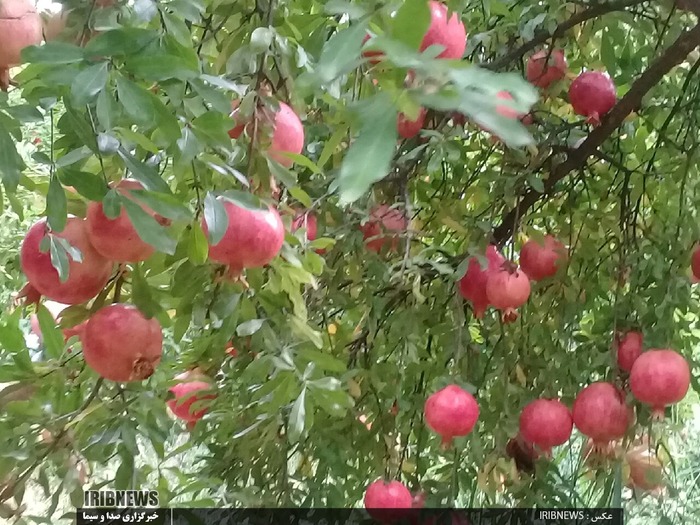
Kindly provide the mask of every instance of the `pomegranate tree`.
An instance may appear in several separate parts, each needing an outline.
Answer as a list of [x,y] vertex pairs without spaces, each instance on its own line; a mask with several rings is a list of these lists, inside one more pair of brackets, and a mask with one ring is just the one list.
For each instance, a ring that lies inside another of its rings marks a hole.
[[642,353],[643,347],[643,334],[638,331],[629,331],[623,335],[616,337],[615,346],[616,350],[617,362],[620,369],[625,371],[630,372],[634,363]]
[[504,257],[500,253],[495,245],[489,245],[486,251],[486,256],[488,263],[487,268],[482,269],[480,262],[476,257],[472,257],[469,261],[467,270],[464,276],[459,280],[459,290],[464,299],[471,303],[476,318],[481,319],[490,303],[486,291],[486,286],[490,273],[497,271],[505,261]]
[[[276,209],[271,206],[266,210],[251,210],[237,205],[227,200],[221,199],[228,218],[228,225],[223,237],[218,243],[209,247],[209,258],[213,261],[230,266],[233,272],[240,272],[245,268],[263,267],[271,262],[281,250],[284,240],[285,230],[279,214]],[[208,230],[206,219],[202,219],[202,227],[204,231],[208,236]]]
[[520,434],[526,442],[536,445],[541,450],[546,453],[550,453],[552,447],[565,443],[570,437],[573,427],[573,421],[570,409],[557,399],[538,399],[528,404],[523,410],[520,417]]
[[504,262],[500,269],[493,271],[488,276],[486,287],[486,291],[489,302],[497,309],[502,311],[502,321],[506,323],[515,321],[518,316],[517,309],[527,302],[531,291],[530,282],[526,274],[518,269],[516,265],[510,262]]
[[569,100],[573,108],[576,113],[587,118],[587,122],[596,126],[600,124],[601,118],[605,115],[613,108],[616,103],[616,89],[612,80],[607,74],[596,71],[587,71],[580,74],[572,83],[569,89]]
[[630,374],[630,389],[635,398],[641,402],[651,407],[655,418],[663,418],[665,407],[677,403],[685,397],[690,385],[690,370],[686,359],[676,351],[669,349],[652,349],[639,356],[633,364]]
[[147,319],[135,306],[124,304],[113,304],[101,308],[88,320],[82,333],[83,353],[86,363],[103,378],[118,382],[143,381],[152,375],[161,358],[163,342],[162,330],[160,324],[155,318]]
[[42,41],[42,20],[32,0],[1,0],[0,5],[0,89],[7,90],[10,82],[9,69],[21,63],[21,52],[25,47],[33,45],[40,45]]
[[403,113],[399,113],[397,117],[397,128],[399,136],[405,139],[410,139],[418,135],[424,125],[427,112],[426,108],[420,108],[418,116],[415,120],[409,120],[407,116]]
[[[124,206],[120,209],[120,213],[115,219],[110,219],[105,215],[102,202],[91,202],[88,207],[86,219],[87,234],[91,243],[100,254],[111,261],[120,262],[139,262],[147,259],[156,251],[153,247],[141,239],[131,221]],[[122,196],[138,204],[147,213],[152,216],[156,216],[155,212],[132,197],[131,190],[144,190],[143,185],[138,181],[131,179],[124,179],[116,185],[117,192]]]
[[526,67],[526,78],[533,85],[542,89],[547,89],[554,83],[564,79],[568,71],[568,66],[563,50],[559,49],[552,50],[554,51],[544,50],[538,51],[529,58]]
[[623,438],[628,428],[629,416],[628,408],[625,403],[624,395],[613,384],[605,382],[596,382],[584,388],[578,395],[573,405],[572,414],[574,423],[580,432],[592,439],[596,448],[607,449],[612,441]]
[[396,208],[392,208],[386,204],[382,204],[372,209],[369,221],[360,226],[367,248],[372,251],[379,253],[383,247],[388,246],[389,251],[394,251],[398,248],[399,236],[388,232],[402,232],[406,230],[408,221],[404,213]]
[[205,402],[216,399],[216,395],[211,393],[212,385],[208,382],[198,378],[192,374],[184,377],[178,378],[181,382],[168,389],[175,397],[166,403],[175,416],[187,422],[195,422],[201,419],[207,412],[209,408]]
[[479,415],[479,407],[475,399],[472,395],[456,385],[450,385],[429,396],[425,404],[424,413],[426,422],[429,427],[442,437],[442,444],[446,447],[450,445],[453,438],[469,435],[476,423]]
[[454,59],[461,59],[466,49],[467,36],[465,27],[457,13],[453,13],[450,17],[447,6],[440,2],[431,0],[429,6],[431,17],[431,21],[428,29],[421,42],[420,51],[424,51],[429,47],[433,45],[438,45],[444,48],[437,58]]
[[365,507],[370,515],[374,518],[381,521],[391,521],[399,519],[405,515],[405,511],[397,510],[398,509],[412,509],[413,498],[407,487],[398,481],[387,482],[383,479],[379,479],[368,486],[365,493],[364,500]]
[[93,298],[105,287],[112,273],[113,264],[98,253],[89,241],[84,220],[77,217],[69,216],[63,231],[59,233],[53,232],[49,234],[65,240],[73,247],[78,249],[81,254],[80,261],[69,258],[68,276],[66,282],[61,282],[58,272],[52,265],[50,252],[43,253],[39,246],[48,233],[46,219],[41,219],[30,228],[22,244],[20,257],[22,269],[28,280],[30,286],[44,296],[57,302],[70,305],[80,304]]
[[538,281],[555,275],[559,269],[565,262],[567,255],[566,249],[562,243],[550,235],[546,235],[542,243],[534,239],[528,240],[521,249],[519,263],[523,271],[531,280]]

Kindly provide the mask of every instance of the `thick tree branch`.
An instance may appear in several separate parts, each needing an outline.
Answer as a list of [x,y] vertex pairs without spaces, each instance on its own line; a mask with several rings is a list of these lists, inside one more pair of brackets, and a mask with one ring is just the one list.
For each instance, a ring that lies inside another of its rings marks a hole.
[[700,24],[683,33],[633,84],[627,94],[617,103],[599,126],[593,130],[579,147],[570,151],[566,160],[554,168],[545,183],[545,192],[541,194],[531,188],[527,190],[515,207],[505,214],[500,225],[494,230],[493,239],[498,245],[503,245],[516,228],[516,212],[521,218],[542,197],[551,193],[556,184],[571,172],[584,166],[589,157],[623,122],[626,117],[640,105],[644,96],[674,67],[683,61],[690,52],[700,45]]

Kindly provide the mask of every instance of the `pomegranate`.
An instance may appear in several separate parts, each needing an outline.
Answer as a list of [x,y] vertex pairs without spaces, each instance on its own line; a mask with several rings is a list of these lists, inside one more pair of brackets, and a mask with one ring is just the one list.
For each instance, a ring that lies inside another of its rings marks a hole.
[[231,106],[232,110],[231,117],[236,125],[228,132],[230,137],[233,139],[239,139],[246,126],[246,122],[238,123],[237,116],[239,113],[240,100],[232,100]]
[[569,89],[569,100],[577,114],[587,117],[587,122],[595,126],[599,125],[602,117],[608,113],[614,106],[616,102],[616,88],[611,78],[606,74],[596,71],[588,71],[580,74],[572,83]]
[[360,227],[368,249],[377,253],[381,251],[384,246],[388,246],[389,251],[393,251],[397,250],[399,241],[399,235],[389,235],[383,232],[401,232],[406,230],[408,221],[404,213],[395,208],[390,208],[387,204],[382,204],[372,209],[370,213],[370,220]]
[[[212,387],[210,383],[199,380],[191,380],[189,381],[184,381],[174,386],[169,390],[174,395],[174,399],[167,401],[168,406],[175,416],[187,422],[195,422],[201,419],[205,415],[208,410],[207,406],[200,406],[204,401],[217,399],[215,394],[202,394],[202,392],[210,391]],[[192,406],[196,403],[199,410],[195,410]]]
[[[514,119],[520,118],[523,115],[516,110],[510,107],[504,105],[496,104],[496,111],[498,114],[507,118]],[[496,94],[496,97],[500,100],[512,101],[513,97],[510,92],[505,91],[501,91]]]
[[691,267],[693,275],[696,279],[700,279],[700,246],[697,246],[693,252],[691,260]]
[[442,52],[438,55],[438,58],[453,59],[461,59],[466,49],[467,36],[465,27],[457,13],[453,13],[450,18],[447,6],[440,2],[432,0],[428,3],[431,15],[431,21],[428,29],[421,42],[420,51],[424,51],[429,47],[433,45],[438,45],[444,48]]
[[[362,56],[369,59],[369,63],[372,65],[376,65],[380,63],[384,54],[380,51],[372,50],[362,51]],[[368,32],[363,39],[362,43],[365,44],[373,38],[373,35]]]
[[646,491],[655,491],[663,488],[663,466],[658,457],[651,452],[647,447],[637,447],[627,453],[626,458],[630,468],[630,477],[628,486]]
[[652,408],[655,418],[664,418],[664,407],[677,403],[685,397],[690,385],[690,370],[686,359],[680,354],[670,349],[652,349],[639,356],[633,364],[630,374],[630,389],[636,399]]
[[42,253],[39,246],[47,233],[46,219],[41,219],[30,228],[22,244],[21,251],[21,265],[31,287],[47,298],[68,305],[80,304],[94,298],[106,285],[112,272],[112,263],[99,254],[89,242],[84,220],[70,215],[63,231],[59,233],[51,233],[53,236],[64,239],[72,246],[80,250],[82,259],[80,263],[69,257],[69,274],[66,282],[61,282],[57,270],[52,266],[50,252]]
[[365,507],[373,518],[384,522],[397,520],[406,515],[406,511],[396,510],[399,509],[412,509],[413,498],[407,487],[398,481],[385,482],[382,478],[368,485],[365,493],[364,500]]
[[397,117],[397,124],[398,134],[405,139],[410,139],[418,135],[423,127],[427,113],[426,108],[420,108],[418,116],[416,120],[409,120],[404,113],[399,113]]
[[526,79],[535,86],[543,89],[547,89],[554,83],[564,79],[568,71],[568,66],[563,50],[555,49],[551,53],[547,50],[541,50],[531,56],[528,61],[526,67]]
[[581,433],[593,439],[595,448],[606,449],[612,441],[622,438],[625,434],[628,428],[629,413],[622,393],[611,383],[603,382],[596,382],[584,388],[578,395],[573,405],[572,415],[574,423]]
[[615,341],[615,346],[618,365],[620,369],[625,371],[630,372],[634,363],[641,354],[643,349],[643,334],[638,331],[629,331],[620,338],[619,334]]
[[520,433],[526,442],[536,445],[541,450],[546,453],[550,453],[552,447],[565,443],[571,435],[573,427],[573,421],[570,410],[557,399],[538,399],[528,404],[523,410],[520,417]]
[[[91,202],[88,207],[86,219],[87,234],[92,245],[103,257],[116,262],[138,262],[146,260],[155,252],[154,248],[140,238],[127,213],[126,209],[122,206],[119,216],[114,219],[108,218],[104,212],[102,202]],[[139,204],[144,211],[152,216],[156,215],[154,211],[134,199],[130,190],[144,190],[141,183],[132,179],[124,179],[118,183],[116,187],[119,194]]]
[[530,282],[526,274],[518,269],[513,263],[505,262],[499,269],[489,273],[486,285],[486,292],[489,302],[497,309],[502,311],[502,318],[503,322],[507,323],[515,321],[518,316],[516,309],[523,305],[528,299],[531,291]]
[[489,245],[486,251],[486,257],[488,260],[488,265],[486,269],[482,269],[478,259],[473,256],[469,261],[467,272],[459,281],[459,290],[464,299],[471,302],[475,317],[481,319],[490,303],[486,293],[486,286],[489,274],[498,270],[505,261],[503,257],[494,245]]
[[118,382],[143,381],[152,375],[161,358],[163,342],[161,326],[156,319],[146,319],[135,306],[124,304],[113,304],[102,308],[89,319],[82,334],[83,352],[86,363],[103,378]]
[[317,220],[315,215],[311,212],[298,212],[292,223],[291,229],[294,232],[301,228],[306,228],[306,239],[311,242],[317,238]]
[[[234,272],[240,272],[245,268],[263,267],[271,262],[281,250],[284,240],[285,230],[279,214],[276,209],[271,206],[266,210],[250,210],[239,206],[227,200],[222,201],[228,217],[228,227],[219,244],[209,246],[209,258],[213,261],[230,266]],[[202,226],[204,233],[208,235],[206,220],[202,219]]]
[[537,281],[554,276],[565,261],[567,255],[566,250],[563,244],[550,235],[545,235],[543,245],[533,239],[528,240],[523,246],[520,252],[520,265],[523,271],[532,280]]
[[412,508],[423,508],[425,507],[426,497],[426,492],[421,490],[416,492],[413,495],[413,499]]
[[1,0],[0,5],[0,89],[7,90],[10,81],[8,69],[21,63],[21,50],[32,45],[40,45],[42,41],[42,21],[33,1],[28,0]]
[[468,435],[476,424],[479,414],[479,407],[475,399],[472,395],[456,385],[449,385],[430,396],[425,403],[424,412],[427,425],[438,434],[442,436],[442,443],[445,447],[449,446],[453,438]]
[[234,347],[232,341],[231,343],[230,341],[225,350],[226,354],[233,358],[235,358],[239,356],[237,349]]

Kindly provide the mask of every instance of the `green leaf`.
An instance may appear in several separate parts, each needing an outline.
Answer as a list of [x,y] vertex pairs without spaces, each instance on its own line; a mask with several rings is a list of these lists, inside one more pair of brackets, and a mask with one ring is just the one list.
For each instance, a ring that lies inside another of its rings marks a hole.
[[89,67],[80,72],[76,77],[71,87],[71,94],[76,105],[83,105],[89,102],[103,90],[107,82],[108,76],[108,62],[103,62]]
[[268,27],[258,27],[251,33],[250,46],[252,51],[257,54],[263,53],[269,49],[274,37],[274,31]]
[[87,146],[83,146],[75,150],[71,151],[57,159],[55,163],[56,167],[61,168],[66,167],[81,161],[91,156],[92,156],[92,152]]
[[8,131],[3,126],[0,120],[0,174],[4,186],[8,192],[13,192],[16,190],[20,180],[22,162],[17,152],[14,141]]
[[321,83],[329,83],[341,75],[350,71],[356,67],[360,61],[360,55],[362,47],[362,42],[367,30],[368,24],[366,20],[352,25],[348,28],[333,35],[323,48],[322,53],[316,68],[315,73]]
[[289,192],[292,197],[297,200],[306,208],[310,208],[313,204],[311,198],[304,190],[297,186],[289,189]]
[[271,174],[279,181],[283,184],[288,187],[294,187],[297,183],[297,178],[295,173],[271,158],[267,157],[267,163]]
[[50,234],[47,237],[49,241],[49,246],[50,258],[53,268],[55,268],[58,274],[61,283],[65,283],[69,276],[69,262],[68,255],[64,246],[59,242],[59,238]]
[[118,113],[117,103],[113,95],[110,90],[101,90],[98,96],[96,108],[97,120],[105,131],[113,130],[115,118]]
[[209,245],[206,237],[199,222],[196,222],[192,224],[189,234],[188,245],[188,258],[195,264],[203,264],[207,261],[208,255]]
[[64,348],[64,341],[63,334],[57,326],[56,321],[46,307],[42,303],[37,310],[37,316],[42,336],[43,344],[50,358],[59,358]]
[[4,111],[17,120],[24,124],[33,123],[44,123],[44,116],[36,107],[25,104],[18,104],[3,108]]
[[315,174],[322,174],[322,171],[312,160],[305,156],[300,154],[285,153],[285,155],[290,158],[296,163],[309,169]]
[[64,168],[58,171],[58,175],[65,186],[73,186],[79,194],[91,201],[101,201],[109,189],[103,177],[88,172]]
[[168,194],[148,192],[143,190],[131,190],[130,193],[135,199],[143,203],[158,214],[166,218],[177,221],[186,221],[190,220],[192,214],[188,208],[179,200],[175,196]]
[[251,193],[234,190],[229,190],[221,193],[221,197],[239,206],[252,211],[265,210],[269,209],[268,205],[264,203],[257,197]]
[[144,125],[152,125],[155,119],[156,113],[149,92],[140,86],[122,76],[117,78],[117,90],[119,101],[126,112],[135,122]]
[[182,137],[176,141],[180,152],[179,162],[186,164],[191,162],[202,149],[201,145],[192,131],[188,126],[182,128]]
[[104,196],[102,203],[103,211],[107,217],[112,220],[116,219],[120,215],[122,207],[122,198],[119,192],[115,188],[111,188]]
[[54,232],[62,232],[65,227],[67,219],[67,201],[64,189],[57,176],[52,176],[50,180],[47,196],[46,212],[48,224]]
[[396,125],[397,111],[388,95],[382,94],[377,97],[371,106],[374,111],[365,113],[361,130],[359,135],[352,144],[343,160],[338,179],[341,203],[346,204],[354,202],[367,192],[372,184],[386,177],[390,168],[397,140],[397,130]]
[[86,56],[108,57],[128,55],[136,54],[152,42],[154,42],[159,36],[156,31],[143,29],[134,27],[124,27],[100,33],[90,40],[85,47],[85,52]]
[[289,417],[289,425],[288,429],[291,442],[297,442],[304,430],[306,415],[305,401],[306,395],[306,388],[304,388],[299,396],[294,403]]
[[424,0],[405,0],[397,12],[392,24],[391,31],[392,38],[401,42],[414,49],[418,50],[431,21],[431,16],[428,2]]
[[75,45],[63,42],[53,41],[40,46],[32,46],[26,47],[21,51],[21,56],[24,63],[70,64],[83,61],[84,53],[83,49]]
[[205,196],[204,207],[204,215],[208,231],[209,243],[214,246],[218,244],[222,239],[229,225],[228,216],[222,201],[216,198],[214,194],[210,192]]
[[199,71],[191,67],[188,61],[181,57],[169,54],[160,53],[155,55],[143,55],[137,56],[127,61],[125,67],[138,78],[150,81],[163,81],[173,79],[185,81],[199,77]]
[[99,150],[101,154],[106,155],[111,155],[115,154],[118,150],[121,144],[117,138],[107,133],[99,133],[97,137],[97,145]]
[[258,332],[265,322],[265,319],[252,319],[241,324],[237,326],[236,330],[236,334],[240,337],[250,336]]
[[165,181],[159,175],[155,168],[147,165],[134,157],[121,147],[118,153],[123,160],[132,177],[142,183],[145,189],[163,193],[171,193],[170,189]]
[[141,239],[163,253],[173,255],[177,244],[176,240],[171,237],[167,229],[158,223],[152,216],[147,213],[137,204],[130,199],[122,197],[121,201],[126,211],[129,218]]

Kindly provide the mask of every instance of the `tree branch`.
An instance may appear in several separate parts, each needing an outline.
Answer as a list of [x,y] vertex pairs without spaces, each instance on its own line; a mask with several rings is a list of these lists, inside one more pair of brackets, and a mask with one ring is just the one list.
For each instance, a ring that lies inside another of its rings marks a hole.
[[643,97],[674,67],[684,60],[691,51],[700,45],[700,24],[683,33],[633,84],[628,92],[613,108],[598,127],[593,130],[579,147],[569,153],[566,160],[554,168],[545,183],[545,192],[541,194],[531,188],[527,190],[515,207],[505,214],[499,226],[494,230],[493,241],[502,246],[516,228],[516,212],[521,217],[544,195],[551,193],[555,185],[571,172],[584,166],[589,157],[623,122],[626,117],[641,104]]

